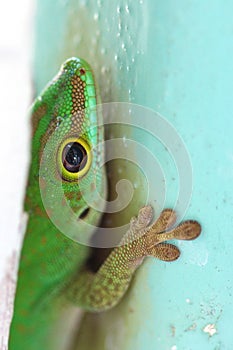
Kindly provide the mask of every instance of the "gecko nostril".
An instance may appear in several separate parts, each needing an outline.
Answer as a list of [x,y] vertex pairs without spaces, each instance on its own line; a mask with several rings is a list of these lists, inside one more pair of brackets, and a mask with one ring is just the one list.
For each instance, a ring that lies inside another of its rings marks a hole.
[[86,72],[84,68],[80,68],[79,73],[80,71],[80,75],[84,75]]
[[85,219],[88,214],[90,210],[89,206],[88,208],[84,209],[83,212],[82,211],[79,218],[81,219]]

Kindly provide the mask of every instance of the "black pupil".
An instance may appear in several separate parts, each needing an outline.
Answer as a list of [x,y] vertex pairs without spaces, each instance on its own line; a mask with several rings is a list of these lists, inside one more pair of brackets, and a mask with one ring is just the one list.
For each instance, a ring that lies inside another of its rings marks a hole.
[[64,166],[68,171],[73,172],[77,172],[81,170],[85,166],[87,159],[87,155],[85,150],[82,145],[77,142],[72,142],[67,144],[64,148],[62,158]]
[[77,144],[73,144],[75,145],[70,146],[66,154],[65,160],[71,165],[76,166],[80,165],[83,159],[83,153],[79,146]]

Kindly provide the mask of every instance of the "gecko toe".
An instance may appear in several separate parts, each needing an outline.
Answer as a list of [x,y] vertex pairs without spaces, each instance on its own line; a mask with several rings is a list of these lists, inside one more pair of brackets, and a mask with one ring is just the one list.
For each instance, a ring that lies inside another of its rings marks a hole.
[[161,243],[155,246],[150,249],[149,254],[150,255],[160,260],[165,261],[173,261],[179,258],[180,254],[180,252],[178,248],[175,245],[167,243]]

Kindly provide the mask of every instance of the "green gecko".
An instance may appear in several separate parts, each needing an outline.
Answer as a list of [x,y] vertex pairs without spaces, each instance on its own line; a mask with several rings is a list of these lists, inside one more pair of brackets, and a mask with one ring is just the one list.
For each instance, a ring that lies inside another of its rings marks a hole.
[[[25,210],[28,214],[28,221],[20,259],[13,318],[10,331],[9,350],[53,350],[63,349],[63,342],[71,337],[68,313],[74,314],[77,307],[93,312],[104,311],[116,305],[121,299],[128,288],[133,275],[145,257],[150,256],[166,261],[176,260],[181,254],[176,246],[164,242],[173,239],[191,240],[196,238],[202,230],[198,222],[192,220],[183,222],[173,229],[176,218],[175,212],[170,209],[164,209],[158,219],[152,223],[153,212],[151,206],[145,206],[139,212],[137,217],[131,219],[129,227],[120,245],[114,248],[96,273],[92,273],[85,265],[90,253],[90,248],[76,242],[65,235],[49,218],[42,201],[40,187],[44,187],[45,193],[50,196],[50,188],[54,189],[52,201],[58,201],[56,187],[61,186],[72,210],[77,216],[77,226],[80,230],[79,234],[86,235],[82,230],[81,220],[90,224],[88,233],[93,233],[101,218],[101,213],[93,209],[83,198],[88,195],[89,203],[95,200],[96,191],[106,196],[107,190],[105,168],[100,166],[104,159],[103,141],[104,137],[103,128],[97,126],[101,116],[98,112],[90,114],[88,110],[100,101],[96,93],[96,86],[91,68],[83,59],[71,58],[64,63],[59,73],[36,100],[32,107],[32,128],[31,161],[25,199]],[[40,163],[43,155],[44,147],[53,133],[58,133],[60,142],[51,142],[49,160],[51,168],[45,180],[39,178]],[[62,207],[56,215],[62,218]],[[93,178],[97,173],[96,182],[93,186]],[[90,127],[94,125],[94,131]]]

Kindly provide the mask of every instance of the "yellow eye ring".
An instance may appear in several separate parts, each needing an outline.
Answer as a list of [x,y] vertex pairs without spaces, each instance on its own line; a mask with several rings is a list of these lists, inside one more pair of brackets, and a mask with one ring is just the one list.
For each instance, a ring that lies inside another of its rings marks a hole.
[[70,182],[78,180],[86,174],[90,168],[92,159],[91,154],[91,150],[89,145],[83,138],[71,137],[62,142],[58,150],[58,162],[59,170],[63,179]]

